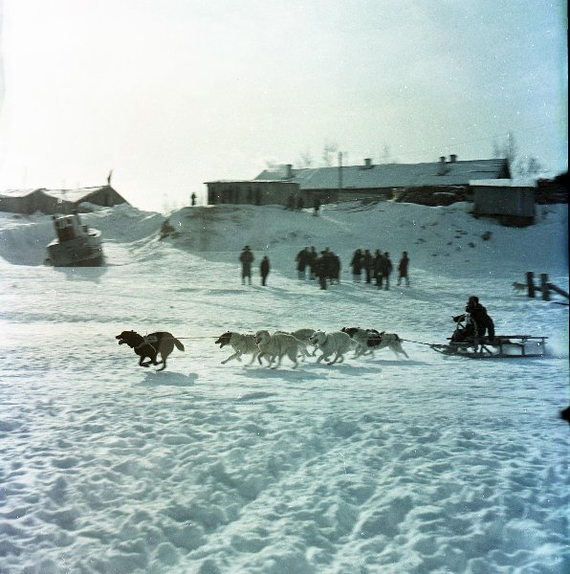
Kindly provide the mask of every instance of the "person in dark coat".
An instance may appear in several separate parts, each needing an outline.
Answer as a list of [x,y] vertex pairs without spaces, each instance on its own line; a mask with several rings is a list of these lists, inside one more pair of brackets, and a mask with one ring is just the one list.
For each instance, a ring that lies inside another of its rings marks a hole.
[[328,268],[327,259],[327,255],[325,251],[321,251],[321,254],[315,259],[314,266],[314,271],[316,276],[319,280],[321,290],[327,290],[327,278]]
[[392,272],[393,268],[392,262],[391,262],[389,253],[385,251],[383,259],[383,278],[385,281],[385,290],[389,290],[390,286],[390,276]]
[[356,249],[351,260],[350,264],[352,268],[353,278],[354,281],[360,281],[361,277],[363,261],[363,255],[361,249]]
[[308,254],[308,263],[310,271],[310,277],[309,275],[310,280],[314,280],[316,276],[315,267],[315,263],[318,256],[318,255],[314,246],[312,246]]
[[378,249],[376,249],[374,255],[372,262],[372,268],[373,276],[375,280],[377,287],[380,288],[382,284],[382,277],[380,273],[380,269],[382,257],[382,252]]
[[314,209],[313,214],[313,215],[318,217],[321,204],[320,200],[317,198],[314,199],[313,206]]
[[362,260],[362,266],[365,272],[366,281],[367,285],[371,283],[371,279],[373,264],[373,259],[371,254],[369,250],[365,249]]
[[488,314],[485,307],[479,303],[479,299],[475,296],[471,296],[468,300],[465,310],[470,316],[475,328],[475,336],[478,338],[483,338],[487,334],[489,341],[495,338],[495,331],[494,322]]
[[262,260],[260,265],[261,285],[266,287],[266,283],[267,277],[270,271],[270,261],[267,255],[265,255]]
[[409,261],[408,252],[404,251],[400,260],[398,267],[398,279],[397,284],[399,287],[403,279],[406,282],[406,286],[410,286],[409,278],[408,275]]
[[242,251],[239,258],[242,266],[242,284],[245,285],[246,277],[250,286],[251,284],[251,265],[254,260],[254,256],[247,244]]
[[330,267],[330,280],[331,284],[335,283],[336,284],[340,284],[341,261],[339,256],[335,253],[331,251],[329,255]]
[[389,252],[383,253],[385,254],[380,253],[377,262],[377,283],[378,289],[382,289],[383,285],[385,290],[389,290],[389,281],[390,275],[392,271],[392,264],[389,258]]
[[306,247],[298,253],[296,257],[298,276],[299,279],[306,279],[306,267],[309,265],[311,257],[308,246]]

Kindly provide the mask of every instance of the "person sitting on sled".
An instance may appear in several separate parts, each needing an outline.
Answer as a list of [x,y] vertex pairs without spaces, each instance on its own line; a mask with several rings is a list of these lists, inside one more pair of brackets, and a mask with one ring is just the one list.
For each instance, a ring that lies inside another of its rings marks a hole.
[[457,327],[451,338],[452,341],[458,342],[484,338],[486,333],[489,341],[493,340],[495,336],[494,322],[488,314],[484,306],[479,303],[479,299],[475,296],[470,296],[465,309],[466,313],[452,318],[457,323]]
[[479,299],[475,296],[470,296],[465,310],[470,316],[474,324],[475,332],[475,336],[480,339],[485,337],[487,335],[488,340],[493,340],[495,336],[495,331],[494,322],[488,314],[485,307],[479,303]]

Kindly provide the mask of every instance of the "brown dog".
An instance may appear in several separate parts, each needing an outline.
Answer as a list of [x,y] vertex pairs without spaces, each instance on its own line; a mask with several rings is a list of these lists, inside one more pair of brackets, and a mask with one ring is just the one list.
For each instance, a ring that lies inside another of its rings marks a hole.
[[[166,359],[172,352],[175,345],[179,350],[184,351],[184,345],[170,333],[166,332],[158,332],[152,333],[144,337],[134,331],[124,331],[119,335],[116,336],[119,345],[126,344],[134,350],[136,354],[140,356],[139,366],[147,367],[151,364],[156,365],[163,364],[159,371],[166,368]],[[162,361],[157,361],[158,353],[162,356]],[[149,358],[149,361],[144,362],[144,358]]]

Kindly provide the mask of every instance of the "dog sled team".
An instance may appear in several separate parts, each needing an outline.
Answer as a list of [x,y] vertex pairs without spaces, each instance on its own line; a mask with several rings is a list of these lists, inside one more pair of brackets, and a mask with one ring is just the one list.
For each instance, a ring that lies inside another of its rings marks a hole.
[[397,334],[381,332],[376,330],[351,327],[331,332],[318,331],[306,328],[291,332],[278,331],[271,333],[267,330],[260,330],[253,334],[244,334],[228,331],[221,335],[215,342],[222,348],[229,345],[234,352],[223,361],[223,365],[234,359],[241,360],[242,355],[251,355],[250,365],[257,360],[260,365],[265,361],[270,368],[278,368],[286,356],[293,364],[293,368],[298,367],[298,358],[316,357],[316,363],[325,362],[329,365],[343,362],[348,353],[353,352],[352,359],[367,355],[373,355],[375,350],[389,348],[397,356],[409,357],[402,347],[402,341]]

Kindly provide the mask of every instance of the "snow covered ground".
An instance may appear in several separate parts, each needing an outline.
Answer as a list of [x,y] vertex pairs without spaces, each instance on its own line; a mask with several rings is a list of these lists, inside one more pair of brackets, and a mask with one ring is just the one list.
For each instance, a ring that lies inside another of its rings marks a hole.
[[[552,282],[568,291],[567,206],[539,206],[536,225],[525,229],[503,228],[493,221],[471,218],[466,204],[435,208],[386,203],[326,206],[319,218],[274,207],[232,206],[186,208],[169,217],[177,236],[158,240],[163,216],[126,207],[96,211],[84,219],[103,232],[108,265],[100,268],[55,269],[41,265],[53,233],[49,217],[0,215],[0,477],[0,570],[1,574],[102,573],[297,574],[448,573],[568,573],[569,433],[558,412],[569,403],[568,308],[558,296],[550,303],[512,291],[512,281],[524,281],[525,271],[548,272]],[[307,327],[333,331],[344,326],[370,327],[400,334],[410,359],[398,359],[387,350],[329,367],[310,358],[294,369],[287,358],[277,370],[235,362],[219,364],[232,353],[213,344],[223,331],[290,330]],[[462,312],[468,295],[477,294],[495,320],[498,333],[523,333],[550,337],[546,358],[481,361],[438,355],[425,343],[443,343],[453,329],[452,315]],[[353,281],[348,264],[354,248],[389,250],[395,263],[404,249],[411,257],[411,286],[383,291]],[[174,351],[164,372],[140,368],[133,350],[118,345],[114,335],[131,328],[143,334],[165,329],[184,341],[186,352]],[[303,246],[335,250],[343,261],[342,282],[325,291],[296,277],[294,257]],[[254,286],[241,286],[237,256],[246,243],[256,254]],[[257,267],[264,253],[274,265],[266,288],[260,286]]]

